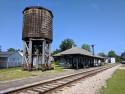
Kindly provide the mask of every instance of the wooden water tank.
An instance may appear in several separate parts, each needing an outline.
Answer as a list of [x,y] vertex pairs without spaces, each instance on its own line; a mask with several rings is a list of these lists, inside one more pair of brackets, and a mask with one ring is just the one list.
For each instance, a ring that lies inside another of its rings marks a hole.
[[30,39],[30,38],[39,39],[45,39],[49,42],[52,42],[52,23],[53,15],[51,11],[42,7],[38,6],[33,6],[29,7],[26,7],[23,12],[23,29],[22,40],[25,40],[26,41]]

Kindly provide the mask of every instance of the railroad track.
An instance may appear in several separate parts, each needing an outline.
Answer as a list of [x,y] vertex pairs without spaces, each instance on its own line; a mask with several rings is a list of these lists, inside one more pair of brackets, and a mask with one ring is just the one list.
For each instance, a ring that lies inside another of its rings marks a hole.
[[116,66],[116,64],[112,65],[106,66],[103,67],[100,67],[97,69],[90,70],[83,72],[78,73],[69,75],[68,76],[64,76],[59,78],[44,82],[39,83],[32,85],[24,87],[18,88],[16,88],[12,90],[7,90],[6,92],[6,90],[1,93],[4,94],[51,94],[52,91],[59,88],[64,87],[64,86],[76,81],[80,81],[78,80],[83,79],[94,75],[98,73],[108,69],[112,67]]

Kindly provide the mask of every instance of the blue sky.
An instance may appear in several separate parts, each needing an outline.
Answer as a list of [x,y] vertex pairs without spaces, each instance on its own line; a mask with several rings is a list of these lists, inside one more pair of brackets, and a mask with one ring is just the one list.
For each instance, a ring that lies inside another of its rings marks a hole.
[[18,49],[22,49],[22,39],[21,41],[22,35],[22,23],[23,17],[22,13],[23,9],[27,6],[31,6],[38,5],[38,1],[39,1],[39,5],[49,9],[52,10],[54,16],[53,23],[53,37],[52,50],[58,48],[61,41],[65,39],[66,38],[72,38],[76,43],[79,47],[84,43],[90,44],[94,44],[96,45],[95,49],[96,53],[100,52],[104,52],[106,53],[110,50],[115,50],[117,54],[119,54],[124,51],[125,51],[125,43],[124,39],[125,33],[125,0],[0,0],[0,46],[1,44],[3,50],[5,51],[7,49],[11,47]]

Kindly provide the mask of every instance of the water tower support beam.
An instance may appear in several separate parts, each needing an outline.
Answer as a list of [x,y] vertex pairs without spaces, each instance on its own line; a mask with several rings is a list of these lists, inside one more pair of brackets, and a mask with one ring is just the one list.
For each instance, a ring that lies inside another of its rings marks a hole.
[[23,54],[22,61],[23,71],[25,68],[24,69],[25,66],[25,56],[26,50],[25,41],[23,41]]
[[29,58],[28,67],[29,72],[32,68],[32,39],[30,39],[29,44],[28,54]]
[[42,45],[43,46],[42,49],[42,64],[45,64],[45,49],[46,41],[44,39]]
[[49,58],[48,62],[50,65],[51,61],[51,43],[49,43]]

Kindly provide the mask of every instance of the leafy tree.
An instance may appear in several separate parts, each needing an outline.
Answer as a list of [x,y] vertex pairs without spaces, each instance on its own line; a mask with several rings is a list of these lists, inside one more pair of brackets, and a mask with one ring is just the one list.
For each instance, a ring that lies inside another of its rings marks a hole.
[[117,55],[116,57],[116,61],[117,63],[121,61],[121,57]]
[[108,52],[108,57],[116,57],[117,56],[115,52],[115,51],[112,50]]
[[90,45],[86,44],[83,44],[81,48],[82,48],[88,51],[91,51]]
[[60,51],[60,49],[55,49],[57,50],[53,51],[52,55],[58,54]]
[[15,51],[18,51],[23,52],[23,50],[19,49],[15,49]]
[[9,48],[8,50],[7,48],[7,52],[15,52],[17,50],[13,48]]
[[0,46],[0,53],[2,51],[1,44]]
[[60,45],[60,50],[62,51],[72,48],[72,46],[76,46],[75,42],[71,39],[67,38],[68,39],[63,40]]
[[121,53],[121,59],[124,59],[125,61],[125,52]]
[[106,57],[106,54],[103,52],[98,53],[99,56]]

